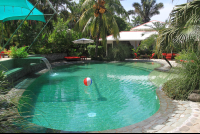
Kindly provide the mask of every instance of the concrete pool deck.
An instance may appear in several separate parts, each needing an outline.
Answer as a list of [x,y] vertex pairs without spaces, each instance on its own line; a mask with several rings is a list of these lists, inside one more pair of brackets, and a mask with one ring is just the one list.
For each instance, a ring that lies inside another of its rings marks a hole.
[[[117,129],[102,131],[98,131],[78,132],[60,131],[60,133],[78,133],[76,132],[83,133],[168,133],[175,133],[173,132],[182,133],[200,133],[200,103],[198,102],[186,101],[179,101],[173,100],[167,97],[163,91],[162,92],[161,87],[159,87],[156,91],[160,101],[160,109],[152,116],[145,120],[135,124],[121,128]],[[125,61],[150,62],[156,62],[162,64],[162,66],[158,68],[158,70],[162,71],[168,71],[170,68],[166,61],[161,59],[146,60],[128,59]],[[36,78],[27,78],[26,80],[21,83],[20,83],[15,87],[14,91],[20,90],[21,94],[23,92],[22,88],[23,89],[27,88]],[[95,62],[97,61],[92,61],[88,59],[87,61],[79,61],[71,62],[62,61],[52,62],[52,67],[54,67],[69,64],[82,63]],[[174,61],[170,61],[173,67],[179,65]],[[45,69],[39,72],[45,73],[48,70],[46,69]]]

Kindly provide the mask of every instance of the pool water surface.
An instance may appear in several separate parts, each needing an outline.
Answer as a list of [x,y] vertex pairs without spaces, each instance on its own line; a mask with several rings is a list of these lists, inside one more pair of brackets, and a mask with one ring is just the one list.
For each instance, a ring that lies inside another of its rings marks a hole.
[[[159,64],[143,63],[125,63],[121,62],[119,63],[108,63],[82,64],[70,65],[58,67],[53,70],[56,75],[50,75],[48,72],[38,78],[27,88],[19,102],[18,110],[22,116],[31,116],[26,119],[35,124],[49,128],[68,131],[100,131],[120,128],[140,122],[148,118],[157,112],[160,106],[158,98],[156,94],[156,87],[149,81],[148,76],[153,69],[159,66]],[[92,80],[91,86],[84,86],[83,79],[89,76]]]

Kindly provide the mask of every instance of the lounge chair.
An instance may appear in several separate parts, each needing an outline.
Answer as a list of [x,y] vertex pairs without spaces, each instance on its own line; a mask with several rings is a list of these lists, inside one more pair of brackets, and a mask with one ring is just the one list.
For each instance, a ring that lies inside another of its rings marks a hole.
[[163,56],[166,57],[167,53],[162,53]]
[[171,53],[167,53],[166,58],[166,59],[171,60],[172,58],[172,54]]
[[65,60],[70,61],[76,61],[81,60],[81,58],[76,56],[68,56],[64,57]]
[[134,53],[134,54],[136,58],[133,59],[139,59],[139,57],[137,57],[137,53]]
[[155,59],[153,58],[155,54],[156,53],[153,53],[151,57],[149,58],[151,59]]

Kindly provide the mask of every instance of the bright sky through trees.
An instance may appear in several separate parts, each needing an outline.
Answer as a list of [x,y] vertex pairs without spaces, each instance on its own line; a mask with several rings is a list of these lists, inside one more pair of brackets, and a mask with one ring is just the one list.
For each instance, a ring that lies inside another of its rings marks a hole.
[[[156,15],[151,18],[151,20],[155,20],[164,22],[167,18],[168,20],[169,14],[172,10],[175,5],[179,5],[187,2],[187,0],[174,0],[172,3],[172,0],[156,0],[156,3],[158,3],[162,2],[164,4],[164,8],[160,10],[158,11],[160,11],[160,15]],[[127,11],[130,10],[134,10],[134,8],[132,6],[133,3],[136,2],[141,3],[141,0],[125,0],[121,1],[121,3]],[[130,19],[132,18],[131,16]]]

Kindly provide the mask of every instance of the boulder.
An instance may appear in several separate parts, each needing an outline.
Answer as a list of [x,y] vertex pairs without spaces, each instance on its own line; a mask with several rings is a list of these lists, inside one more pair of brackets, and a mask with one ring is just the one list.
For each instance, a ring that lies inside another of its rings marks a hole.
[[195,93],[191,93],[188,97],[189,100],[196,102],[200,102],[200,94]]

